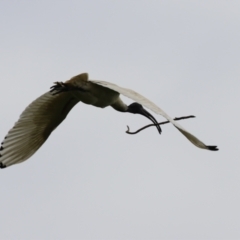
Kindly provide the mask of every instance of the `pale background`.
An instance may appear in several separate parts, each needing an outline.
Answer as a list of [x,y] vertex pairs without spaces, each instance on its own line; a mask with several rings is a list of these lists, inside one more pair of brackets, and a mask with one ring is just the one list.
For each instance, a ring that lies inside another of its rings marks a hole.
[[[212,152],[196,148],[171,125],[164,125],[162,135],[158,135],[155,127],[133,136],[125,134],[127,124],[134,130],[150,122],[140,115],[118,113],[111,108],[99,109],[79,103],[38,152],[26,162],[0,171],[0,239],[187,239],[240,239],[240,130],[239,126],[240,60],[240,1],[176,1],[172,0],[152,1],[129,0],[113,1],[10,1],[1,0],[0,5],[0,102],[1,106],[0,133],[2,140],[28,103],[48,90],[54,81],[64,81],[81,72],[88,72],[91,79],[105,80],[136,90],[157,104],[173,117],[195,114],[198,118],[181,121],[183,126],[209,145],[219,145],[220,152]],[[165,119],[153,114],[160,121]],[[133,102],[124,98],[128,104]]]

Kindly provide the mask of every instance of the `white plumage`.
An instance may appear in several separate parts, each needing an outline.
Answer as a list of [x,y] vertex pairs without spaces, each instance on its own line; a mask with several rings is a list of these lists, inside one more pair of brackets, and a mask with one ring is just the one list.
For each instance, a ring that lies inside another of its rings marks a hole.
[[[88,80],[88,74],[84,73],[72,78],[64,83],[56,82],[51,91],[44,94],[31,103],[23,112],[18,120],[3,141],[0,150],[0,168],[4,168],[9,166],[15,164],[25,161],[35,153],[47,139],[53,130],[64,120],[71,109],[80,101],[94,106],[103,108],[108,106],[112,106],[116,110],[123,112],[139,113],[147,117],[155,123],[157,121],[147,111],[141,108],[142,105],[156,113],[161,115],[171,122],[180,132],[196,146],[203,149],[214,150],[219,150],[214,146],[208,146],[194,136],[177,123],[161,109],[159,107],[143,96],[137,93],[132,90],[120,87],[114,84],[103,81],[92,81]],[[134,100],[139,104],[134,104],[127,106],[119,97],[120,93],[125,96]],[[161,132],[160,126],[158,128],[159,132]]]

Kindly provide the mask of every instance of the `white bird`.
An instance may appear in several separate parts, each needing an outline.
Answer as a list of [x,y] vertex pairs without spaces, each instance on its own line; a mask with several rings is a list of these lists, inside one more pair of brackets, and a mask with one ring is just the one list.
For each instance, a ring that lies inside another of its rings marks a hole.
[[[71,109],[80,101],[84,103],[103,108],[110,106],[116,110],[122,112],[128,112],[143,115],[151,120],[157,128],[159,133],[161,133],[161,129],[154,117],[143,108],[143,106],[164,117],[168,120],[190,141],[197,147],[214,151],[218,150],[216,146],[208,146],[194,136],[177,123],[154,103],[132,90],[120,87],[114,84],[103,81],[98,81],[88,80],[88,73],[83,73],[72,78],[64,83],[60,82],[55,82],[55,85],[51,87],[51,90],[41,96],[34,101],[24,110],[19,119],[8,133],[1,144],[0,153],[0,168],[4,168],[14,164],[20,163],[31,157],[41,146],[45,142],[52,132],[66,117]],[[136,101],[128,106],[120,99],[120,94],[121,94]]]

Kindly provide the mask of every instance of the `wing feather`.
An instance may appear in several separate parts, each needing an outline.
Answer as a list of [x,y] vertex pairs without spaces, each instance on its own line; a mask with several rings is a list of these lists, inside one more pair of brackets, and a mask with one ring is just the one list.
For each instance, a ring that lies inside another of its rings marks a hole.
[[164,117],[174,125],[186,138],[196,146],[203,149],[214,150],[218,150],[216,146],[208,146],[206,145],[201,141],[182,127],[179,123],[176,122],[167,114],[160,108],[155,104],[140,94],[130,89],[120,87],[112,83],[111,83],[104,81],[90,81],[96,84],[113,90],[141,104],[147,108],[158,114],[162,115]]
[[47,139],[53,130],[64,120],[71,109],[77,104],[79,100],[74,97],[70,92],[65,92],[60,94],[54,95],[48,92],[38,98],[29,105],[23,112],[20,116],[19,120],[15,124],[13,128],[9,131],[2,143],[0,150],[0,168],[8,167],[8,166],[22,162],[26,160],[34,154],[42,145]]

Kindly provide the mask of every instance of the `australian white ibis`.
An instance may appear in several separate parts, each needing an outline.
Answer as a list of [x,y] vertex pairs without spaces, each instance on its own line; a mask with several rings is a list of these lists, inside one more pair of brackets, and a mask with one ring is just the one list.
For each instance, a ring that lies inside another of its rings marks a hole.
[[[155,125],[159,133],[161,133],[161,129],[156,120],[152,115],[143,108],[143,106],[164,117],[168,120],[189,140],[196,146],[200,148],[214,151],[218,150],[216,146],[208,146],[187,131],[177,123],[162,110],[148,99],[132,90],[120,87],[111,83],[103,81],[96,81],[88,80],[88,73],[83,73],[72,78],[64,83],[60,82],[55,82],[55,85],[51,87],[51,90],[41,96],[34,101],[24,110],[19,119],[8,133],[2,143],[0,150],[0,168],[4,168],[14,164],[20,163],[26,160],[34,154],[48,138],[51,133],[66,117],[69,112],[79,101],[98,107],[104,108],[110,106],[116,110],[122,112],[126,112],[143,115],[151,120]],[[120,94],[121,94],[136,101],[128,106],[120,99]]]

